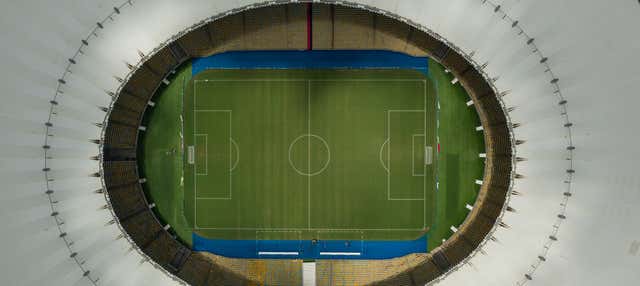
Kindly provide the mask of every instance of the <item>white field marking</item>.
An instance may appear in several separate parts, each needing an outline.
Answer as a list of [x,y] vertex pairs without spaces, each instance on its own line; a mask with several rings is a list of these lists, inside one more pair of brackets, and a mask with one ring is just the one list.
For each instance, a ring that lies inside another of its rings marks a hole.
[[232,113],[233,110],[225,109],[197,109],[193,111],[196,112],[223,112]]
[[[196,175],[208,176],[208,134],[199,134],[195,133],[196,141],[198,136],[203,136],[205,139],[204,147],[205,149],[205,172],[203,173],[198,173],[196,169]],[[194,163],[194,168],[196,168],[197,164]],[[195,143],[197,143],[198,142],[193,142],[195,147]]]
[[[379,155],[380,162],[383,168],[386,170],[387,174],[388,176],[389,174],[389,170],[387,166],[384,161],[383,152],[385,148],[389,141],[388,137],[383,143],[380,148]],[[388,153],[388,149],[387,147],[387,151]]]
[[[389,141],[387,145],[388,150],[387,155],[387,164],[388,169],[387,178],[387,200],[394,201],[416,201],[425,200],[425,196],[422,198],[391,198],[391,189],[390,185],[391,177],[391,159],[390,161],[391,153],[391,143],[390,139],[391,127],[390,116],[392,112],[399,112],[397,113],[403,112],[407,113],[412,112],[420,112],[422,113],[426,111],[423,109],[419,110],[387,110],[387,140]],[[423,187],[423,194],[424,192],[424,185]],[[426,113],[425,116],[426,118]]]
[[350,79],[346,78],[342,79],[294,79],[272,78],[250,78],[246,79],[210,79],[194,80],[194,84],[201,82],[265,82],[328,82],[332,81],[345,82],[353,81],[354,82],[415,82],[426,81],[421,79],[404,79],[400,78],[396,79]]
[[197,229],[206,230],[234,230],[239,231],[243,230],[250,231],[333,231],[393,231],[424,231],[424,228],[370,228],[348,229],[338,229],[316,228],[268,228],[246,227],[202,227]]
[[424,81],[421,79],[403,79],[400,78],[396,79],[314,79],[309,81],[327,82],[336,81],[341,82],[345,81],[364,82],[415,82]]
[[[359,233],[360,235],[360,242],[364,242],[364,232],[361,230],[318,230],[317,232],[316,230],[316,235],[319,240],[323,240],[323,239],[320,234],[323,233],[349,233],[347,232],[355,233]],[[364,243],[360,243],[360,252],[362,253],[366,252],[364,250]]]
[[318,239],[322,240],[321,233],[350,233],[348,232],[355,233],[359,233],[362,241],[363,239],[364,241],[364,234],[363,230],[348,230],[340,229],[336,230],[332,229],[321,229],[315,231]]
[[262,233],[296,233],[298,234],[298,238],[297,240],[301,241],[302,239],[302,231],[300,230],[286,230],[288,229],[283,230],[277,229],[273,229],[275,230],[257,230],[255,231],[256,235],[256,241],[260,240],[259,234]]
[[[185,123],[183,115],[184,115],[184,94],[186,78],[185,76],[182,76],[182,83],[180,97],[181,108],[183,112],[179,115],[180,121],[180,146],[182,153],[183,158],[187,153],[185,153],[185,140],[184,135]],[[188,167],[183,165],[183,168],[181,169],[180,186],[184,189],[185,169]],[[180,209],[181,214],[186,217],[184,213],[184,207]],[[195,156],[193,162],[195,166]]]
[[[421,174],[416,174],[415,171],[415,138],[418,137],[424,137],[426,143],[426,135],[424,134],[413,134],[412,137],[412,175],[415,176],[425,176],[426,170],[426,168],[423,168],[423,173]],[[427,157],[423,158],[423,161],[427,159],[425,158]]]
[[343,229],[322,229],[315,231],[318,233],[324,233],[341,232],[360,232],[362,235],[363,233],[363,231],[359,230]]
[[[232,152],[233,144],[229,144],[229,158],[228,162],[229,178],[229,195],[226,197],[199,197],[197,194],[197,183],[198,182],[194,181],[194,191],[196,199],[215,200],[232,200],[232,166],[233,168]],[[197,121],[197,116],[196,116],[198,112],[220,112],[227,113],[229,117],[229,138],[232,139],[232,110],[205,109],[200,110],[194,110],[194,125]]]
[[260,246],[259,241],[264,239],[262,239],[259,235],[261,233],[267,233],[271,232],[276,233],[297,233],[298,249],[299,250],[301,250],[302,238],[302,231],[298,230],[256,230],[255,233],[255,240],[256,250],[260,250]]
[[[291,69],[289,68],[283,68],[261,67],[256,67],[258,68],[253,68],[251,69],[260,70],[282,70]],[[205,68],[203,71],[214,69],[219,70],[237,70],[237,68],[231,67],[217,67],[213,68]],[[382,68],[373,66],[374,67],[359,67],[358,70],[379,70],[384,69],[386,68]],[[419,70],[424,69],[424,66],[416,66],[414,67],[405,67],[402,69],[410,69]],[[227,12],[223,15],[226,16],[233,14],[235,12]],[[340,69],[344,70],[350,67],[339,67],[335,69]],[[253,8],[256,6],[254,5],[253,5],[249,8]],[[449,71],[445,69],[445,72],[449,73]],[[387,69],[385,70],[389,70],[391,69]]]
[[193,81],[197,83],[206,82],[241,82],[307,82],[311,80],[306,79],[289,79],[281,78],[283,79],[277,78],[248,78],[246,79],[205,79],[195,80]]
[[[418,79],[318,79],[314,80],[302,79],[287,79],[265,78],[261,78],[257,79],[246,79],[206,80],[194,80],[194,91],[193,110],[196,111],[196,91],[195,84],[199,82],[259,82],[263,81],[267,82],[272,81],[292,82],[299,81],[305,81],[309,83],[308,91],[308,97],[310,97],[310,83],[314,81],[323,82],[334,81],[343,82],[347,82],[351,81],[356,82],[412,82],[423,81],[425,88],[425,106],[424,110],[425,114],[425,128],[426,126],[426,80]],[[266,230],[270,231],[277,230],[306,230],[355,231],[421,231],[424,229],[316,229],[308,227],[307,229],[284,228],[202,228],[198,228],[195,214],[194,215],[194,229],[227,230]],[[310,227],[310,178],[309,176],[308,185],[308,215],[309,225]],[[423,198],[426,197],[426,190],[424,190],[425,196],[421,199],[390,199],[389,194],[389,183],[388,186],[388,199],[393,200],[425,200],[424,211],[426,215],[426,200]],[[197,213],[197,199],[211,199],[209,198],[200,198],[194,195],[194,214]],[[415,110],[391,110],[388,112],[409,112]],[[194,116],[194,132],[196,129],[195,114]],[[390,155],[390,149],[387,153],[387,158],[389,161]],[[386,168],[389,175],[390,173],[390,165]],[[195,186],[195,171],[194,173],[194,188]],[[319,138],[320,139],[326,144],[326,140]],[[308,122],[308,127],[310,131],[310,122]],[[386,141],[390,141],[388,137]],[[209,110],[201,110],[204,111],[211,111]],[[310,115],[308,120],[310,121]]]
[[240,157],[240,153],[239,148],[235,140],[231,138],[229,138],[236,151],[236,159],[230,171],[234,171],[239,162]]
[[362,254],[359,252],[320,252],[320,255],[324,255],[339,256],[359,256]]
[[[323,172],[328,166],[331,160],[331,151],[327,141],[322,137],[314,134],[310,134],[311,137],[314,138],[319,139],[323,144],[327,150],[327,160],[326,162],[320,170],[310,174],[310,176],[314,176],[319,174]],[[309,154],[310,152],[310,146],[309,148]]]

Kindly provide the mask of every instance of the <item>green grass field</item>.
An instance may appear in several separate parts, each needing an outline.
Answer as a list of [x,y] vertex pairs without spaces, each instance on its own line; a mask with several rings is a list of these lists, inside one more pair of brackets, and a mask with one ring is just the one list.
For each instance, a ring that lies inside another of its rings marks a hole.
[[383,70],[208,70],[197,75],[186,88],[184,103],[184,118],[185,150],[192,148],[193,158],[185,160],[185,215],[199,234],[213,238],[240,239],[255,239],[257,234],[274,239],[300,238],[309,239],[329,235],[336,239],[415,239],[432,225],[435,207],[435,159],[425,166],[425,146],[431,147],[428,155],[432,158],[436,132],[435,93],[430,81],[420,73],[413,71]]
[[141,176],[146,177],[147,181],[143,186],[145,193],[150,200],[156,204],[155,213],[163,221],[170,224],[173,230],[182,241],[190,245],[192,228],[188,223],[184,215],[184,190],[182,182],[183,170],[182,134],[182,113],[183,89],[191,77],[191,65],[185,65],[179,69],[171,79],[171,84],[159,90],[154,99],[156,106],[147,110],[142,124],[148,127],[146,131],[140,135],[138,153]]
[[[413,71],[391,70],[308,71],[292,70],[209,70],[191,78],[191,65],[184,65],[171,79],[172,83],[154,97],[156,105],[144,118],[148,128],[141,138],[140,158],[141,170],[146,177],[145,192],[156,205],[156,212],[185,243],[190,244],[192,231],[210,238],[249,239],[415,239],[428,229],[430,250],[452,234],[448,227],[460,224],[466,216],[465,204],[473,204],[478,189],[473,180],[482,178],[483,162],[477,155],[484,151],[482,133],[474,130],[479,123],[476,112],[464,104],[469,98],[461,87],[450,85],[450,77],[439,64],[431,61],[429,78]],[[424,146],[432,146],[432,163],[426,166]],[[443,151],[437,156],[436,135],[440,141]],[[193,146],[192,165],[189,161],[189,146]],[[437,175],[440,191],[435,191]],[[441,123],[436,127],[437,113]]]
[[450,226],[459,226],[467,216],[466,204],[473,205],[477,197],[479,186],[475,184],[475,179],[483,179],[484,161],[479,157],[479,153],[485,152],[483,133],[474,129],[481,124],[475,109],[465,104],[470,98],[460,84],[451,85],[452,75],[445,73],[443,66],[434,61],[429,61],[429,74],[436,88],[439,102],[439,120],[438,135],[441,147],[438,162],[438,177],[439,187],[436,200],[436,206],[435,225],[429,235],[429,250],[439,246],[443,240],[451,236]]

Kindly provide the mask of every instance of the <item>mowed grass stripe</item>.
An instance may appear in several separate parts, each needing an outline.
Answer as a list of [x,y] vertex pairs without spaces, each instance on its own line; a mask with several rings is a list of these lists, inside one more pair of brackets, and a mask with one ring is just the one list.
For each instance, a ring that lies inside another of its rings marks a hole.
[[[196,151],[195,162],[196,173],[195,178],[195,190],[197,199],[232,199],[232,174],[231,170],[233,163],[231,136],[231,127],[232,113],[227,110],[195,110],[195,120],[200,123],[195,131],[195,149]],[[214,122],[217,124],[206,124],[210,122]]]
[[[220,227],[233,228],[249,226],[261,226],[266,228],[303,227],[302,221],[306,221],[306,194],[307,178],[299,175],[290,167],[288,160],[289,145],[298,135],[306,133],[306,87],[305,83],[263,81],[250,83],[232,82],[195,82],[196,109],[201,110],[230,110],[231,134],[240,151],[241,158],[231,177],[232,192],[232,200],[196,200],[195,205],[198,228]],[[229,122],[218,120],[198,120],[201,112],[197,112],[196,126],[210,130],[224,127]],[[206,185],[198,185],[198,195],[200,188],[214,189],[226,187],[218,180],[213,179]]]
[[[385,81],[365,82],[361,81],[349,82],[344,79],[339,84],[324,82],[312,82],[312,131],[326,139],[329,143],[332,155],[331,166],[324,172],[312,178],[312,214],[325,213],[325,216],[312,216],[312,226],[322,228],[350,228],[359,229],[382,228],[421,228],[423,224],[423,201],[389,201],[388,196],[386,171],[379,162],[379,149],[388,137],[387,126],[387,114],[389,109],[421,109],[423,105],[423,86],[421,80],[407,81]],[[396,154],[407,153],[411,156],[411,146],[398,144]],[[412,190],[421,198],[423,190],[422,183]],[[423,121],[421,115],[416,124],[422,127]],[[405,184],[396,187],[413,189]],[[411,129],[410,126],[399,126],[398,130],[404,127]]]

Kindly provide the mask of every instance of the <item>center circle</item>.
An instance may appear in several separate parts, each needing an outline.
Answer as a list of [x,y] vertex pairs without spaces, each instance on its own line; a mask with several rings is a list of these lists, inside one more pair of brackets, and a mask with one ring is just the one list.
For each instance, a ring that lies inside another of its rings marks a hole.
[[329,165],[331,158],[330,148],[327,142],[320,136],[313,134],[303,134],[294,139],[289,146],[288,157],[291,168],[299,174],[305,176],[314,176],[323,172]]

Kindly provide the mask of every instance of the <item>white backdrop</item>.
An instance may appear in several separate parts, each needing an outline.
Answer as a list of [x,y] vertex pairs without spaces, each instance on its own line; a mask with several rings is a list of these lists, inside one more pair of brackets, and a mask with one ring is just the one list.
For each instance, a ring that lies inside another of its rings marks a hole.
[[[497,242],[489,242],[480,254],[441,281],[441,285],[517,285],[528,272],[533,279],[526,285],[637,285],[640,281],[640,194],[640,181],[636,161],[640,158],[638,129],[640,96],[636,85],[640,83],[640,4],[636,1],[556,0],[508,0],[483,3],[479,0],[371,0],[358,2],[404,16],[438,33],[473,56],[476,61],[489,63],[486,69],[500,91],[511,91],[504,99],[507,105],[516,108],[511,114],[513,121],[522,125],[515,130],[516,138],[527,142],[517,147],[517,156],[529,159],[517,165],[517,172],[526,177],[515,182],[514,189],[523,194],[510,199],[516,213],[507,213],[503,220],[510,228],[500,228],[495,235]],[[92,285],[83,272],[100,285],[172,285],[177,283],[146,262],[124,239],[117,239],[121,232],[116,225],[107,223],[112,219],[102,196],[93,192],[100,187],[100,180],[88,176],[100,167],[88,157],[98,155],[98,147],[87,140],[99,138],[100,129],[92,124],[103,121],[104,115],[98,106],[108,106],[110,98],[105,91],[115,91],[120,83],[113,76],[124,77],[128,71],[125,62],[138,63],[138,50],[147,53],[174,34],[203,19],[231,9],[248,5],[255,1],[223,0],[135,0],[105,22],[76,59],[58,97],[49,138],[48,164],[56,210],[82,270],[61,238],[46,192],[43,145],[51,100],[68,62],[98,21],[104,20],[122,1],[29,0],[25,1],[3,1],[0,17],[3,52],[0,56],[1,69],[0,140],[0,222],[3,228],[0,238],[0,279],[3,285]],[[557,233],[558,242],[549,245],[549,235],[554,232],[566,188],[567,129],[548,73],[517,28],[503,18],[504,13],[516,20],[545,55],[566,100],[575,150],[573,165],[575,171],[566,216]],[[548,246],[545,262],[535,269]],[[498,13],[494,12],[494,3],[501,6]]]

